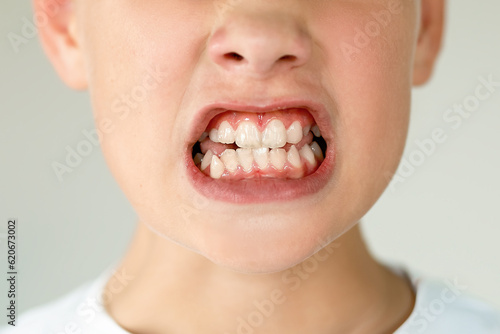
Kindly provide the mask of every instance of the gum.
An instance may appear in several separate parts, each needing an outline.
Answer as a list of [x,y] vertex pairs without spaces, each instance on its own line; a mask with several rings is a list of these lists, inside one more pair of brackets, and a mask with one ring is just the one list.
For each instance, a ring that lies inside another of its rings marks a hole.
[[314,125],[315,123],[313,116],[306,109],[298,108],[293,108],[291,109],[281,110],[262,113],[241,112],[235,111],[227,111],[218,115],[212,119],[207,127],[206,132],[208,132],[213,129],[218,129],[222,122],[226,121],[236,130],[240,122],[247,121],[251,121],[252,123],[256,124],[259,131],[263,132],[270,121],[276,119],[282,121],[287,130],[293,122],[298,121],[300,122],[303,128],[309,125]]

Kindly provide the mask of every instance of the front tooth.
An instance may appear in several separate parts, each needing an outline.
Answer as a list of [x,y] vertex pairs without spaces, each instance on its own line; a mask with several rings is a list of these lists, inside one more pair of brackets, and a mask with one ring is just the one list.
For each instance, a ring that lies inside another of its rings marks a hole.
[[221,143],[226,144],[230,144],[234,143],[235,139],[235,132],[229,122],[225,121],[220,124],[218,131],[218,141]]
[[311,131],[313,132],[314,136],[319,138],[320,136],[321,138],[321,133],[319,128],[318,125],[316,125],[312,127]]
[[236,151],[238,158],[239,163],[242,167],[245,172],[249,172],[252,170],[253,164],[253,160],[252,150],[247,148],[240,148],[236,150]]
[[287,158],[285,149],[274,149],[270,151],[269,159],[270,157],[270,162],[275,168],[279,170],[283,170]]
[[324,158],[323,153],[318,143],[314,141],[311,145],[311,149],[318,160],[322,161]]
[[227,170],[231,173],[233,173],[237,171],[238,164],[238,160],[236,152],[234,149],[226,149],[222,154],[220,158],[221,160],[224,164]]
[[287,142],[294,144],[298,143],[302,140],[303,136],[302,127],[299,121],[296,121],[292,123],[292,124],[288,129],[286,133],[287,135]]
[[209,133],[209,137],[211,141],[216,142],[218,142],[218,130],[216,129],[212,129]]
[[207,152],[202,160],[201,169],[202,171],[206,169],[211,163],[213,155],[214,155],[212,151],[211,150],[207,151]]
[[303,128],[303,135],[306,136],[307,136],[311,129],[311,125],[307,125],[307,126]]
[[276,148],[285,146],[287,141],[287,133],[286,129],[284,125],[280,120],[275,119],[270,121],[264,131],[262,141],[262,145],[266,147],[272,148]]
[[300,153],[300,156],[304,158],[310,165],[314,166],[316,165],[316,161],[315,156],[311,148],[308,144],[305,144],[301,149],[299,153]]
[[259,167],[259,168],[263,170],[263,169],[267,168],[269,160],[269,150],[266,146],[261,148],[255,149],[253,151],[253,156]]
[[261,134],[256,125],[248,121],[243,121],[238,127],[236,131],[236,136],[235,141],[238,146],[244,148],[259,148],[261,145]]
[[225,167],[222,161],[215,155],[213,155],[210,167],[210,176],[215,179],[220,179],[225,169]]
[[301,159],[298,151],[294,144],[292,145],[287,155],[287,159],[293,167],[299,168],[302,166],[301,163]]

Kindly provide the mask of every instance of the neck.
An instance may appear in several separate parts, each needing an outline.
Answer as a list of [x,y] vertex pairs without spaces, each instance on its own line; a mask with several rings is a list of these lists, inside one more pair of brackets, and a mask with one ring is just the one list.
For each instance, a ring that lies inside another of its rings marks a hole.
[[[164,239],[152,232],[144,224],[140,224],[129,249],[118,270],[134,277],[120,293],[116,294],[106,308],[115,321],[131,333],[185,333],[218,334],[249,333],[345,333],[391,333],[404,322],[411,312],[414,302],[414,296],[409,282],[391,272],[374,260],[367,250],[357,226],[307,260],[284,272],[254,275],[235,272],[215,265],[202,256]],[[109,287],[113,286],[113,276],[108,282]]]

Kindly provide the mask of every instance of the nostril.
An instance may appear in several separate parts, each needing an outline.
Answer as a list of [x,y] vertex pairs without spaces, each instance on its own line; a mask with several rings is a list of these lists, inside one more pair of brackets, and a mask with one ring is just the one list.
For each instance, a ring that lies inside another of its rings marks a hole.
[[297,57],[292,55],[285,55],[278,59],[281,61],[291,62],[295,62],[297,59]]
[[237,53],[233,52],[228,53],[224,54],[224,58],[230,60],[234,60],[239,61],[243,60],[243,57]]

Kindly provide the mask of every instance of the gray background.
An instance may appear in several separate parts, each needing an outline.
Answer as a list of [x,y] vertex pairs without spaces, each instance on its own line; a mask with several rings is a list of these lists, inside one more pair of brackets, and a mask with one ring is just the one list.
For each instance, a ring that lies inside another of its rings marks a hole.
[[[64,161],[67,145],[74,147],[85,138],[81,131],[94,129],[88,95],[71,91],[61,83],[43,54],[36,38],[31,39],[15,53],[6,36],[11,32],[20,34],[24,18],[32,21],[30,2],[26,0],[2,0],[0,7],[0,113],[0,210],[1,270],[6,271],[5,231],[7,218],[18,218],[18,251],[19,289],[18,304],[21,311],[62,295],[84,281],[93,278],[124,252],[135,227],[134,212],[108,172],[100,150],[96,147],[75,171],[59,182],[51,167],[53,161]],[[500,175],[500,89],[480,105],[479,109],[456,130],[442,120],[444,112],[455,103],[461,103],[473,93],[478,83],[478,77],[493,74],[496,81],[500,81],[500,19],[500,1],[484,0],[477,2],[450,0],[445,46],[433,80],[427,87],[415,89],[411,129],[405,157],[409,157],[418,148],[413,141],[429,138],[433,129],[442,127],[448,139],[403,182],[387,192],[361,223],[373,253],[383,260],[407,264],[423,273],[438,277],[453,278],[468,286],[466,290],[500,307],[500,241]],[[7,287],[1,279],[0,298],[5,305]]]

